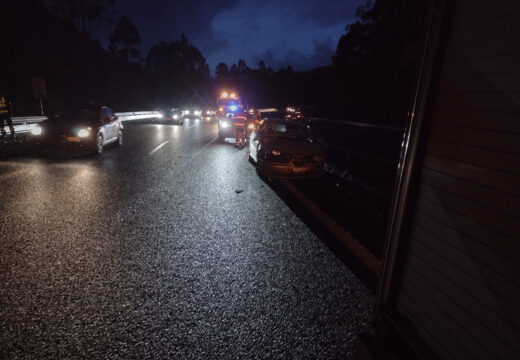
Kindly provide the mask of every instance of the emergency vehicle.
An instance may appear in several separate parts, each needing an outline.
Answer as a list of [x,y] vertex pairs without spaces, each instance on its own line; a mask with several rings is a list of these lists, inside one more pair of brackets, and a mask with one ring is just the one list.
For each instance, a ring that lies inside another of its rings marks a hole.
[[[217,102],[217,110],[216,114],[218,122],[218,136],[220,141],[225,141],[226,138],[235,138],[235,123],[234,118],[236,114],[244,112],[244,108],[237,92],[232,92],[224,91],[220,93]],[[255,126],[253,120],[252,122],[249,115],[246,130],[246,138],[253,131]]]

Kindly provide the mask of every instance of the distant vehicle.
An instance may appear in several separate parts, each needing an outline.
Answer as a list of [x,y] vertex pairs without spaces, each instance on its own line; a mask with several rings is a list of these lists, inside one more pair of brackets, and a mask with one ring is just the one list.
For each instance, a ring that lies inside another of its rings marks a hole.
[[303,115],[300,109],[292,107],[287,107],[286,112],[287,110],[285,117],[288,120],[299,121],[303,119]]
[[219,96],[217,100],[217,108],[216,115],[218,119],[222,119],[229,113],[235,113],[243,110],[243,106],[239,94],[235,92],[222,91]]
[[247,119],[246,122],[246,138],[249,139],[252,132],[256,129],[258,122],[251,116],[243,112],[236,113],[229,113],[223,118],[219,118],[218,125],[218,137],[221,142],[225,141],[226,138],[235,138],[235,121],[234,117],[237,115],[243,116],[245,115]]
[[180,124],[178,125],[183,124],[184,121],[183,112],[176,108],[169,108],[161,112],[162,118],[160,119],[166,122],[170,122]]
[[322,175],[323,159],[323,152],[318,140],[313,133],[310,126],[283,119],[264,119],[259,126],[251,135],[251,139],[249,145],[249,159],[255,164],[259,174],[273,178],[297,178],[318,177]]
[[214,110],[210,109],[207,109],[203,111],[202,116],[203,118],[210,119],[215,119],[216,117],[216,112]]
[[[231,92],[223,91],[219,96],[217,103],[217,107],[216,116],[218,120],[218,136],[220,141],[224,141],[225,139],[230,137],[234,138],[235,136],[234,116],[237,114],[244,114],[244,108],[237,92]],[[246,138],[251,133],[255,126],[250,115],[246,114],[248,119],[246,127]]]
[[42,144],[45,146],[58,146],[73,150],[85,150],[99,154],[103,152],[105,146],[113,143],[121,145],[123,141],[123,124],[110,108],[105,106],[100,107],[89,107],[63,111],[49,116],[49,120],[42,124],[43,129],[42,134]]
[[182,111],[183,118],[192,118],[194,119],[199,118],[199,120],[202,116],[202,112],[201,108],[196,106],[186,108],[184,111]]
[[234,122],[233,113],[227,113],[224,117],[220,116],[218,122],[218,135],[219,141],[223,142],[226,138],[235,137],[234,126]]

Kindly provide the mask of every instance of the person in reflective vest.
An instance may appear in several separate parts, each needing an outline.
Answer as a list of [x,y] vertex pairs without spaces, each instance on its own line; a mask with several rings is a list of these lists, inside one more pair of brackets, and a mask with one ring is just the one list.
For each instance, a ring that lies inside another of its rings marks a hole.
[[235,130],[235,141],[236,139],[235,147],[243,148],[245,145],[245,134],[247,122],[247,116],[244,112],[239,112],[234,116]]
[[1,134],[2,136],[6,135],[6,132],[4,122],[6,121],[8,126],[9,126],[11,134],[12,135],[14,136],[15,131],[13,125],[11,117],[11,104],[10,102],[4,95],[0,94],[0,122]]

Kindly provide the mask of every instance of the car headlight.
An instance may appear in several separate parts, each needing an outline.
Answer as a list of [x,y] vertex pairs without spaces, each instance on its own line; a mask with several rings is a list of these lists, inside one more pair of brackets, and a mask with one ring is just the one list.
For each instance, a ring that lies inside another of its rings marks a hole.
[[278,150],[273,150],[272,149],[271,154],[275,156],[280,156],[281,154],[282,153]]
[[206,112],[207,115],[210,115],[211,113],[210,109],[209,111],[208,109]]
[[314,155],[313,158],[314,161],[317,162],[323,161],[323,157],[320,155]]
[[178,115],[176,114],[174,114],[173,117],[173,119],[178,119]]
[[190,111],[188,110],[187,109],[184,113],[187,115],[190,115]]
[[90,129],[86,128],[88,129],[82,129],[78,130],[77,135],[79,137],[84,138],[89,136],[90,134]]
[[161,113],[159,114],[158,115],[159,120],[160,119],[164,117],[165,116]]
[[35,127],[31,129],[31,134],[34,135],[38,136],[42,134],[42,127],[38,126],[35,126]]
[[225,128],[229,127],[229,123],[226,121],[222,121],[221,123],[221,127],[224,128]]
[[201,115],[201,111],[197,110],[193,112],[195,113],[193,114],[197,115]]

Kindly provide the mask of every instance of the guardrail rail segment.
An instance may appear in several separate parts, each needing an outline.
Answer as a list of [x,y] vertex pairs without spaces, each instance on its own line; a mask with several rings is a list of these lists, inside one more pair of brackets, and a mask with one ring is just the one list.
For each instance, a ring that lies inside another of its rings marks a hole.
[[[114,114],[119,117],[123,121],[127,121],[143,119],[160,117],[161,113],[158,111],[140,111],[136,112],[118,112]],[[27,124],[38,123],[49,119],[47,116],[18,116],[16,117],[12,117],[13,124],[19,125],[20,124]]]
[[[33,129],[38,126],[37,124],[48,120],[48,116],[17,116],[12,118],[13,125],[16,134],[25,134],[29,132]],[[162,114],[158,111],[139,111],[135,112],[119,112],[114,114],[119,117],[121,121],[125,122],[130,121],[159,118]]]

